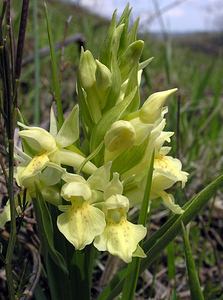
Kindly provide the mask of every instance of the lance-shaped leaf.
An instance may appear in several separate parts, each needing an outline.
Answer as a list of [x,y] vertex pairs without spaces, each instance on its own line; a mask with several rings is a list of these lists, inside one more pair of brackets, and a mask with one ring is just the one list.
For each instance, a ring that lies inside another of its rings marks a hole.
[[44,245],[43,249],[44,251],[49,253],[54,262],[66,273],[68,272],[67,269],[65,261],[62,255],[55,249],[54,240],[54,233],[52,221],[51,216],[48,209],[47,204],[44,200],[42,195],[37,185],[36,186],[36,199],[34,199],[33,203],[38,222],[39,230]]
[[182,227],[183,236],[184,244],[184,249],[186,261],[187,270],[188,274],[189,284],[190,289],[191,297],[192,300],[204,300],[204,297],[201,289],[199,280],[192,252],[189,240],[189,234],[186,230],[183,223],[181,223]]

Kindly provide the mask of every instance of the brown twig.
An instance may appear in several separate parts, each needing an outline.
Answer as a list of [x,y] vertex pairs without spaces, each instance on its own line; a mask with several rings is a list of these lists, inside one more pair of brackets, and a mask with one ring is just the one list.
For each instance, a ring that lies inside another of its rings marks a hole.
[[[85,40],[82,34],[78,33],[80,34],[76,34],[69,37],[63,41],[57,42],[55,45],[55,50],[58,50],[69,45],[73,43],[77,43],[79,47],[83,46],[85,44]],[[49,55],[50,53],[50,49],[49,47],[45,47],[39,50],[39,57],[42,58],[43,58]],[[33,62],[34,60],[34,55],[30,55],[22,61],[22,65],[23,67]]]

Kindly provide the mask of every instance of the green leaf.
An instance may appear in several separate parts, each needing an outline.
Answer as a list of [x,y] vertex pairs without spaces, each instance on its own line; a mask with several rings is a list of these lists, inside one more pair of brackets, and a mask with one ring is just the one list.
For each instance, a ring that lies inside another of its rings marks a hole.
[[[181,221],[186,225],[197,215],[219,188],[223,186],[223,175],[220,175],[208,185],[199,193],[194,197],[190,201],[184,205],[183,209],[186,211],[181,215],[175,215],[170,218],[163,226],[144,243],[143,247],[146,251],[147,257],[141,262],[140,272],[142,272],[151,265],[165,248],[177,235],[181,229]],[[124,281],[127,274],[126,267],[116,274],[110,283],[102,292],[98,299],[99,300],[112,300],[121,292]]]
[[65,120],[56,137],[56,140],[58,144],[64,148],[71,145],[76,141],[78,140],[79,136],[79,109],[78,105],[75,105],[71,112],[70,112],[68,116]]
[[116,27],[116,25],[117,11],[115,10],[112,16],[112,18],[108,31],[108,33],[105,40],[103,44],[105,46],[101,47],[100,59],[99,59],[101,63],[105,64],[108,67],[110,67],[111,57],[111,53],[112,37],[114,33],[114,31]]
[[146,59],[146,60],[141,62],[140,64],[139,62],[139,70],[141,70],[145,68],[153,61],[154,57],[153,57]]
[[65,261],[62,255],[55,249],[54,244],[54,237],[53,226],[51,216],[47,206],[47,204],[44,200],[40,190],[39,189],[37,185],[36,186],[36,198],[33,202],[37,218],[40,235],[41,235],[43,240],[44,246],[43,250],[49,253],[52,259],[56,265],[57,265],[66,273],[68,272]]
[[134,42],[135,41],[136,41],[138,29],[139,23],[139,18],[137,18],[133,25],[128,34],[128,43],[130,44]]
[[190,245],[189,238],[189,234],[186,230],[184,226],[183,222],[181,222],[183,236],[184,246],[185,255],[187,268],[191,297],[192,300],[204,300],[204,297],[201,289],[200,284],[193,257],[192,251]]
[[196,76],[195,84],[195,88],[193,90],[194,92],[192,96],[192,104],[193,106],[197,105],[199,100],[203,97],[205,90],[206,89],[211,78],[211,76],[214,70],[215,65],[215,61],[214,59],[212,63],[211,63],[206,71],[207,72],[201,72],[203,73],[199,75],[201,76]]
[[120,38],[119,50],[118,52],[119,55],[123,53],[126,49],[128,45],[128,39],[129,23],[131,11],[132,10],[129,5],[130,4],[127,4],[120,18],[118,25],[124,25],[121,37]]

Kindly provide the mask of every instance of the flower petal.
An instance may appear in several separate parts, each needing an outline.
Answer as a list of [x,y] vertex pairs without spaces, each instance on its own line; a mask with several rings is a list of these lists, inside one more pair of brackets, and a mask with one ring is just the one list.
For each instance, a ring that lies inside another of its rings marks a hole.
[[35,176],[39,174],[45,167],[49,161],[49,159],[47,155],[45,154],[41,154],[43,155],[35,156],[34,156],[27,166],[18,166],[16,172],[16,178],[18,185],[23,186],[28,188],[31,183],[32,185]]
[[85,202],[80,206],[78,207],[74,205],[64,213],[58,216],[57,223],[58,228],[68,241],[74,245],[76,249],[80,250],[84,248],[86,245],[91,244],[95,237],[102,233],[106,225],[104,216],[103,212],[99,209],[92,206]]
[[129,202],[128,198],[122,195],[118,194],[110,196],[107,200],[106,198],[105,204],[105,208],[108,210],[113,210],[118,208],[122,208],[123,209],[127,212],[129,209]]
[[146,228],[142,225],[135,225],[123,218],[118,224],[107,224],[105,229],[103,233],[99,236],[95,238],[94,245],[99,251],[103,251],[107,250],[109,252],[113,255],[117,255],[118,256],[127,263],[131,262],[133,254],[137,250],[138,244],[146,235]]
[[116,171],[114,174],[113,172],[113,177],[112,179],[107,185],[104,192],[104,199],[106,199],[113,195],[118,194],[122,194],[123,192],[123,186],[120,180],[119,179],[119,175]]
[[64,148],[74,143],[79,137],[79,108],[76,104],[68,116],[65,120],[56,137],[56,142],[63,148]]
[[64,184],[61,190],[61,196],[68,201],[72,201],[73,202],[78,198],[82,197],[86,201],[90,199],[92,195],[91,189],[89,187],[86,183],[78,182],[72,182]]
[[182,166],[181,161],[177,159],[170,156],[165,156],[159,155],[161,156],[156,157],[154,161],[154,176],[153,185],[152,189],[154,190],[158,190],[158,191],[167,189],[177,182],[180,181],[182,182],[182,186],[183,188],[187,180],[188,173],[182,171]]
[[175,204],[173,195],[169,194],[165,192],[161,192],[160,195],[161,199],[162,197],[163,203],[163,204],[173,212],[173,213],[178,214],[182,214],[184,211],[179,205]]
[[54,137],[48,132],[45,129],[37,127],[26,127],[30,129],[20,131],[19,134],[20,137],[26,140],[31,148],[37,153],[39,153],[43,151],[51,151],[55,150],[56,146],[56,143]]
[[105,187],[108,183],[110,179],[110,175],[111,163],[110,161],[103,166],[99,168],[89,177],[87,181],[91,188],[96,190],[103,191],[104,191]]

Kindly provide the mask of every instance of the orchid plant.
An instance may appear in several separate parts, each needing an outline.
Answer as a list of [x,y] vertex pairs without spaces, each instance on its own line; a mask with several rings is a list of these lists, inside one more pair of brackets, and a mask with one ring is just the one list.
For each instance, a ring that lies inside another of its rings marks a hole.
[[[43,245],[44,262],[47,274],[51,278],[49,282],[52,299],[74,299],[74,295],[82,299],[89,299],[92,274],[94,263],[100,257],[100,253],[105,251],[127,263],[134,263],[134,256],[143,262],[146,257],[143,241],[147,234],[146,218],[137,220],[137,216],[151,212],[152,204],[160,202],[174,214],[183,215],[185,210],[178,205],[170,189],[177,183],[181,183],[183,189],[189,174],[182,170],[182,165],[179,159],[172,157],[169,153],[171,149],[166,143],[170,143],[173,132],[165,131],[168,98],[177,92],[176,88],[154,93],[145,100],[140,98],[140,85],[142,73],[152,59],[140,61],[144,45],[143,41],[137,39],[137,21],[129,28],[129,18],[131,10],[127,6],[119,20],[114,13],[106,40],[97,60],[89,50],[81,52],[76,89],[78,98],[78,102],[65,119],[62,126],[58,126],[58,115],[52,107],[50,114],[50,127],[48,131],[40,127],[33,127],[18,122],[22,148],[16,148],[15,155],[17,163],[15,178],[22,194],[25,189],[28,199],[33,202]],[[2,228],[10,218],[9,205],[1,215],[0,224]],[[62,284],[70,291],[64,291]],[[100,299],[113,299],[108,297]]]

